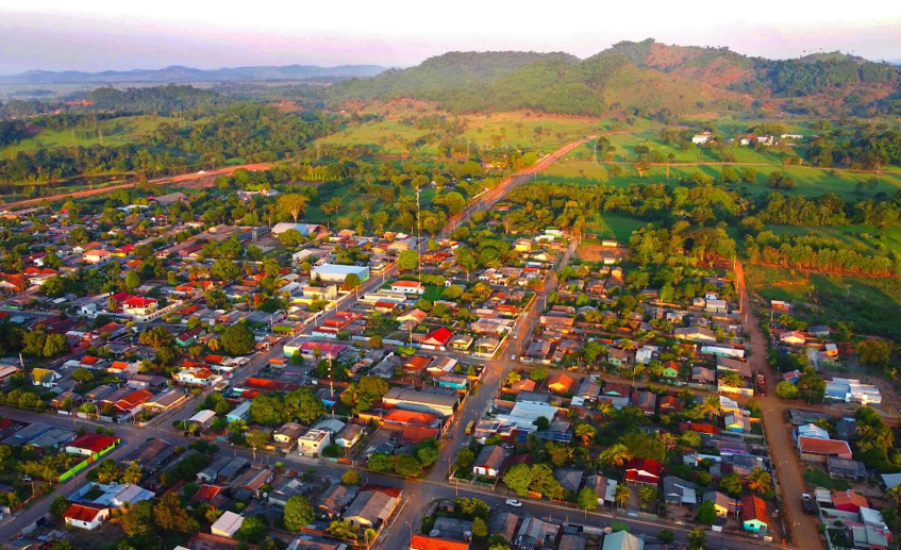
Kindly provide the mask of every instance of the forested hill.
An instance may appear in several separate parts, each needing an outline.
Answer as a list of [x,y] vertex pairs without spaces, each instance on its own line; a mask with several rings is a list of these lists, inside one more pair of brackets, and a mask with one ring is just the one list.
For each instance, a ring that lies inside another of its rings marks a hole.
[[130,88],[121,90],[110,87],[99,88],[90,92],[87,98],[92,104],[93,110],[161,115],[178,115],[194,111],[210,111],[234,102],[229,98],[208,90],[204,90],[185,85],[171,85],[143,88]]
[[332,86],[331,92],[336,99],[369,98],[408,98],[435,101],[454,112],[487,111],[524,108],[557,113],[595,115],[618,110],[634,109],[684,114],[732,109],[747,109],[753,104],[764,109],[781,109],[810,114],[854,114],[863,116],[901,111],[899,67],[838,53],[816,54],[793,60],[774,60],[745,56],[724,48],[669,46],[650,39],[640,42],[622,42],[583,61],[564,53],[543,54],[516,52],[454,52],[429,59],[415,68],[387,71],[372,79],[352,79]]

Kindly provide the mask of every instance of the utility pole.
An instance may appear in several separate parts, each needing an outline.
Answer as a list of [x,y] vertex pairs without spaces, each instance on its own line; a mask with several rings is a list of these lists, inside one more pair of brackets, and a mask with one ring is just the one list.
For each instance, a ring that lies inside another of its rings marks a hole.
[[[420,194],[420,186],[417,186],[417,239],[417,250],[419,249],[419,245],[421,242],[421,217]],[[418,279],[421,284],[421,259],[418,263]]]
[[332,402],[332,418],[334,418],[334,403],[335,405],[334,396],[333,380],[332,371],[332,356],[330,351],[327,356],[329,364],[329,373],[330,395],[330,399]]

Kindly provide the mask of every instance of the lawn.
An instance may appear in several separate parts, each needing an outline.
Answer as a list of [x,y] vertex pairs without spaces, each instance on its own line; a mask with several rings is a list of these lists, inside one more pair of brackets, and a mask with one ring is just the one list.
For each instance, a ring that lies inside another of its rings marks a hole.
[[598,214],[586,223],[586,232],[597,234],[600,239],[612,238],[618,241],[619,245],[627,245],[633,232],[639,228],[647,225],[647,222],[633,218],[606,214]]
[[825,324],[835,327],[839,322],[852,323],[855,332],[866,335],[881,335],[897,339],[901,337],[901,281],[895,279],[850,277],[748,265],[746,269],[748,283],[751,290],[767,300],[783,300],[792,302],[794,306],[792,314],[807,320],[812,324]]
[[433,302],[441,299],[445,287],[434,285],[427,285],[423,298],[428,301]]
[[823,487],[830,490],[842,491],[850,489],[850,484],[842,480],[833,479],[826,473],[820,470],[809,468],[804,471],[804,481],[813,488],[819,487]]
[[[31,151],[41,147],[75,147],[79,146],[88,147],[101,143],[100,133],[104,134],[102,140],[103,145],[114,146],[134,142],[151,133],[163,122],[173,123],[181,120],[176,118],[153,116],[131,116],[102,121],[89,129],[79,126],[59,131],[44,129],[40,130],[34,137],[22,141],[12,146],[4,148],[0,152],[1,156],[10,156],[20,151]],[[79,135],[86,130],[91,130],[91,135]]]

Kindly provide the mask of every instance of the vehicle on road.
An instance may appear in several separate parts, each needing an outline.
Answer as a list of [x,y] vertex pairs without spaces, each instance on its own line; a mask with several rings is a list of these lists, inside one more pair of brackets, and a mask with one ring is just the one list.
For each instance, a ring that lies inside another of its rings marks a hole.
[[467,435],[471,435],[473,431],[475,424],[474,420],[470,420],[467,424],[465,430],[465,434]]
[[817,510],[817,506],[813,499],[811,498],[809,494],[802,494],[801,502],[803,510],[806,515],[816,515],[818,511]]
[[506,502],[507,505],[515,507],[522,507],[523,503],[515,499],[507,499]]

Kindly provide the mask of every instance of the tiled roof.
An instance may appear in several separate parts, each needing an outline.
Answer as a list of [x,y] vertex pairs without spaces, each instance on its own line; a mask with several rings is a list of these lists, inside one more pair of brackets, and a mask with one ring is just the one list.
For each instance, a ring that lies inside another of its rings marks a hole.
[[742,509],[741,513],[743,522],[747,521],[756,520],[768,525],[767,518],[766,503],[761,499],[753,495],[745,495],[742,499]]
[[411,541],[410,546],[410,550],[469,550],[469,543],[434,537],[430,537],[414,534]]

